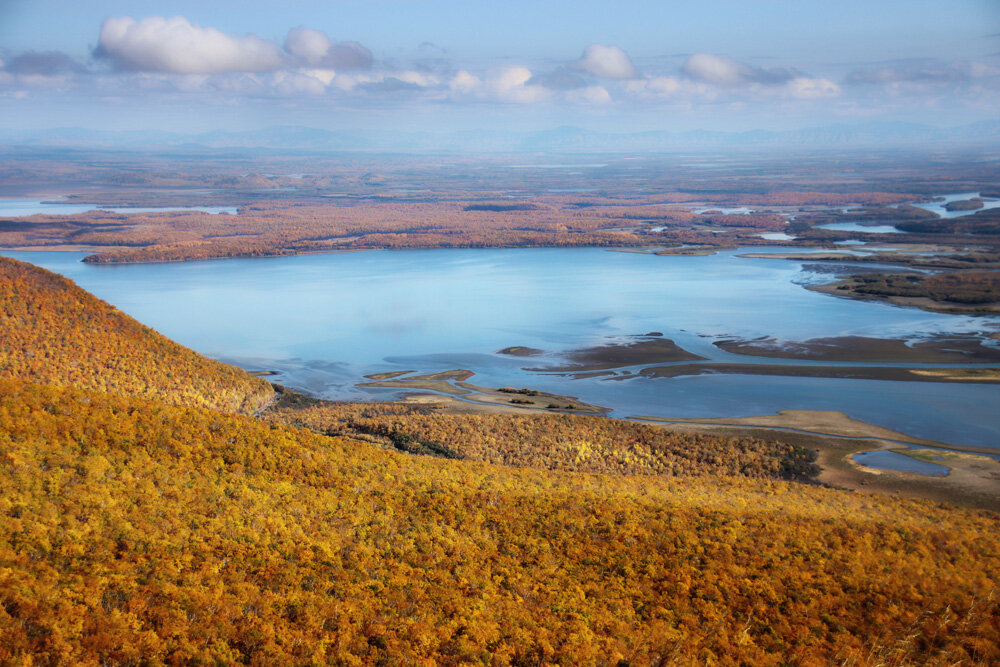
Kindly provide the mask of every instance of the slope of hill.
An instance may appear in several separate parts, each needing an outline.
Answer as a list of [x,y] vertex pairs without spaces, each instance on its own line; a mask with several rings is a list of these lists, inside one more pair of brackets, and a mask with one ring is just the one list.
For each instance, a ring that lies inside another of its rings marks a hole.
[[[179,347],[55,275],[16,261],[0,262],[0,664],[489,664],[493,665],[730,664],[996,664],[1000,659],[1000,514],[761,478],[783,474],[787,455],[798,470],[797,450],[751,440],[675,437],[625,422],[575,417],[483,417],[455,421],[397,406],[321,406],[272,416],[346,436],[331,436],[195,406],[248,411],[266,401],[268,390],[256,379]],[[365,438],[415,441],[426,449],[547,470],[391,452]]]
[[114,394],[157,398],[171,404],[205,407],[227,412],[251,413],[269,404],[273,393],[268,383],[237,368],[205,358],[146,327],[62,277],[24,262],[0,257],[0,378],[18,378],[40,383],[89,388]]
[[67,664],[254,663],[576,665],[639,664],[995,664],[1000,658],[1000,534],[997,514],[843,492],[804,484],[731,478],[665,478],[556,473],[387,452],[372,445],[264,424],[260,420],[84,391],[2,381],[0,396],[0,664]]
[[664,476],[726,475],[765,479],[809,480],[818,474],[814,451],[798,446],[752,438],[725,438],[708,435],[672,432],[653,426],[623,420],[574,415],[444,414],[404,404],[368,404],[322,403],[299,407],[285,407],[280,404],[263,416],[268,420],[321,433],[373,436],[375,441],[411,453],[432,453],[517,467],[528,467],[559,471]]

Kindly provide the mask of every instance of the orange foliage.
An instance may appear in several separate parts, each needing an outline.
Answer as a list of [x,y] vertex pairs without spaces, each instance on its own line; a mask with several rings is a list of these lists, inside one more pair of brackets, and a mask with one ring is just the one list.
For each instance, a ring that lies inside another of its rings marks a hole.
[[[0,368],[8,376],[95,387],[122,395],[0,378],[0,664],[489,664],[493,665],[724,664],[997,664],[1000,660],[1000,516],[933,503],[861,494],[773,479],[793,449],[756,441],[674,436],[623,421],[565,417],[446,417],[393,405],[314,407],[275,416],[347,435],[332,437],[254,418],[186,406],[240,401],[255,404],[260,381],[179,347],[48,271],[0,259]],[[468,456],[552,469],[542,470],[404,454],[359,439],[373,435],[377,441],[411,438]],[[160,396],[176,405],[130,395]]]
[[0,257],[0,377],[25,379],[42,383],[90,388],[115,394],[158,398],[169,403],[211,408],[229,412],[253,412],[270,403],[273,393],[268,383],[237,368],[205,358],[146,327],[62,277],[24,262]]
[[0,393],[0,663],[150,663],[529,664],[789,663],[976,664],[1000,661],[1000,612],[990,593],[1000,584],[1000,532],[996,515],[790,483],[732,478],[664,478],[555,473],[404,455],[361,443],[268,425],[257,420],[87,392],[2,381]]
[[808,478],[819,471],[812,465],[813,453],[793,445],[750,438],[726,438],[697,434],[671,432],[654,426],[621,420],[576,415],[471,415],[439,414],[399,404],[325,404],[299,409],[280,409],[266,413],[266,419],[323,433],[345,433],[375,436],[388,446],[414,452],[435,453],[505,465],[567,471],[641,475],[741,475],[754,478]]

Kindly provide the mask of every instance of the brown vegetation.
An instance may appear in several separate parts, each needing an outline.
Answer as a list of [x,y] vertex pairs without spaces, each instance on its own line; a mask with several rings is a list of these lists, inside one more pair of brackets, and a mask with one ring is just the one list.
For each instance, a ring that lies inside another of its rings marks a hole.
[[927,221],[916,221],[900,223],[895,226],[899,229],[906,232],[922,234],[970,234],[980,236],[987,236],[1000,235],[1000,208],[993,208],[979,211],[975,213],[952,218]]
[[[654,196],[553,195],[512,202],[473,202],[444,197],[435,201],[407,201],[403,198],[386,196],[363,199],[338,199],[309,196],[302,202],[260,201],[240,207],[239,215],[215,215],[193,211],[122,214],[99,210],[77,215],[38,215],[0,220],[0,247],[92,247],[100,250],[84,260],[95,263],[156,262],[228,257],[252,257],[364,249],[538,247],[633,247],[688,244],[712,246],[764,244],[756,232],[786,228],[784,216],[768,211],[735,216],[709,211],[700,216],[684,203],[688,202],[773,206],[779,205],[896,202],[909,197],[884,193],[793,193],[702,195],[668,193]],[[709,229],[731,230],[724,238]]]
[[866,274],[851,276],[852,283],[848,289],[853,293],[876,296],[922,297],[944,302],[974,305],[1000,303],[1000,272],[978,271],[967,271],[956,273],[945,273],[929,275],[921,274]]

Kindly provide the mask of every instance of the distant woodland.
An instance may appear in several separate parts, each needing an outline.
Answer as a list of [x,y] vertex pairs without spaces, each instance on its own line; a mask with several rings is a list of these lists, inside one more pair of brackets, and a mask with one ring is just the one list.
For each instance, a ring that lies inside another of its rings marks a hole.
[[[763,244],[760,233],[785,229],[785,218],[774,213],[726,214],[712,208],[699,215],[679,204],[697,199],[677,192],[655,197],[549,196],[518,204],[381,200],[295,204],[262,202],[240,208],[238,215],[179,212],[121,214],[97,211],[71,216],[41,215],[0,220],[0,246],[17,247],[91,246],[101,250],[85,260],[93,263],[154,262],[227,257],[248,257],[368,249],[538,247],[626,247],[691,244],[712,247]],[[836,205],[841,202],[894,202],[909,197],[882,193],[829,194],[819,193],[777,193],[740,197],[740,203],[762,206]]]
[[[984,202],[995,191],[1000,171],[989,152],[956,159],[937,153],[873,152],[799,154],[793,159],[765,151],[736,155],[647,155],[563,156],[556,166],[545,156],[441,154],[429,157],[351,153],[314,154],[183,152],[7,150],[0,146],[0,189],[16,197],[45,185],[38,199],[105,207],[233,206],[239,213],[212,215],[195,211],[120,214],[102,210],[81,214],[0,218],[0,247],[82,248],[92,252],[87,261],[101,263],[173,261],[212,258],[266,256],[367,249],[537,247],[697,247],[708,249],[780,244],[832,248],[841,240],[885,241],[884,234],[826,229],[825,224],[840,222],[892,225],[906,233],[893,235],[896,242],[968,245],[971,240],[981,249],[1000,249],[996,209],[976,210],[969,215],[947,220],[913,204],[947,192],[983,192]],[[786,232],[794,238],[761,239],[768,232]]]
[[883,296],[922,297],[938,301],[972,305],[997,303],[1000,299],[1000,271],[968,271],[961,273],[947,273],[927,275],[905,274],[881,274],[852,276],[853,283],[849,290],[860,295]]

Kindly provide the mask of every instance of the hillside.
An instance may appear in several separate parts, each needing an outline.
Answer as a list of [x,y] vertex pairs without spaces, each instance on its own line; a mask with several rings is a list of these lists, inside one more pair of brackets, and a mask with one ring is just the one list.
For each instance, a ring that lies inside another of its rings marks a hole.
[[555,473],[388,452],[372,445],[264,424],[260,420],[89,392],[3,381],[0,389],[0,663],[84,664],[251,663],[578,665],[629,664],[997,664],[1000,648],[1000,534],[997,515],[797,484],[736,478],[674,478]]
[[170,404],[209,408],[225,412],[251,413],[268,404],[273,394],[268,383],[237,368],[208,359],[166,338],[83,290],[67,279],[24,262],[0,257],[0,378],[22,379],[40,383],[87,388],[118,395],[156,398]]
[[676,434],[629,422],[580,416],[451,415],[395,404],[334,405],[288,396],[264,418],[224,413],[255,408],[268,397],[260,381],[174,344],[52,273],[1,259],[3,377],[0,383],[0,664],[366,664],[615,665],[715,664],[986,665],[1000,662],[1000,514],[852,492],[779,479],[810,477],[811,463],[801,448],[766,441]]
[[725,438],[708,435],[672,432],[653,426],[623,420],[586,416],[545,414],[524,415],[502,414],[444,414],[428,409],[399,404],[351,404],[326,402],[305,406],[287,407],[281,404],[263,416],[272,421],[325,434],[351,434],[410,453],[427,453],[518,467],[528,467],[556,471],[668,476],[715,475],[742,476],[759,479],[810,479],[819,473],[813,450],[779,442],[748,438]]

